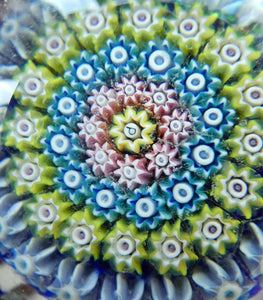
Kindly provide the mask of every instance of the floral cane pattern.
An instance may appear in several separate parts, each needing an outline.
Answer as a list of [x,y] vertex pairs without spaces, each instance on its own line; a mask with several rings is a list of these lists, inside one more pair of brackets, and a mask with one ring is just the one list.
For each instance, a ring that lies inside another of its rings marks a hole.
[[[261,66],[262,49],[256,44],[261,32],[253,23],[242,29],[232,21],[244,9],[240,0],[228,4],[224,14],[210,11],[203,0],[201,5],[183,1],[160,4],[156,1],[105,1],[66,16],[54,17],[55,8],[42,4],[41,30],[33,24],[25,31],[25,16],[22,11],[20,21],[7,20],[1,30],[1,38],[8,43],[15,66],[2,65],[3,50],[0,38],[0,76],[5,72],[18,81],[1,128],[0,175],[0,255],[42,293],[53,299],[154,299],[248,299],[258,291],[262,275],[262,243],[263,181],[262,177],[263,137],[262,130],[263,78]],[[34,44],[31,52],[26,51],[25,44],[28,39]],[[231,14],[234,4],[241,9],[236,15]],[[32,3],[31,14],[35,11]],[[40,40],[34,41],[35,34]]]

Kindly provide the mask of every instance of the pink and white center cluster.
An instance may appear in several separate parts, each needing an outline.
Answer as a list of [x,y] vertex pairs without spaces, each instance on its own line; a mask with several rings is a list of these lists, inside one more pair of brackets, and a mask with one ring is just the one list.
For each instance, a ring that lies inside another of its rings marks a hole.
[[[99,90],[93,90],[92,95],[88,97],[87,101],[90,106],[91,117],[85,116],[82,123],[77,124],[80,129],[79,134],[80,138],[84,141],[87,148],[86,153],[88,157],[86,162],[91,168],[95,176],[112,177],[122,185],[132,190],[144,184],[148,184],[154,178],[158,179],[163,175],[170,176],[181,164],[179,149],[180,144],[188,138],[193,130],[193,124],[188,110],[180,104],[176,92],[173,88],[169,88],[169,84],[165,82],[158,85],[154,83],[148,83],[138,80],[135,75],[129,79],[125,77],[112,88],[103,86]],[[129,106],[147,111],[152,121],[157,124],[156,137],[152,145],[145,146],[139,154],[132,154],[119,151],[108,132],[114,115],[122,112]]]

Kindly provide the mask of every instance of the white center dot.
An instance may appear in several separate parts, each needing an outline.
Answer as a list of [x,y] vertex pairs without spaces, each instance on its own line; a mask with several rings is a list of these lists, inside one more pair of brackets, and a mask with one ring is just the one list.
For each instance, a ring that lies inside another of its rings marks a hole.
[[56,217],[57,213],[57,211],[56,207],[52,204],[44,204],[39,207],[37,213],[39,220],[45,223],[50,223],[54,221]]
[[169,160],[168,156],[164,154],[161,153],[157,155],[155,159],[156,164],[161,167],[165,167],[168,164]]
[[53,136],[50,143],[53,151],[59,154],[64,154],[68,152],[70,148],[71,144],[69,138],[61,134],[57,134]]
[[123,236],[117,241],[116,245],[116,249],[119,254],[123,256],[131,255],[134,251],[136,247],[136,243],[135,242],[131,237],[127,236]]
[[135,205],[135,210],[138,215],[139,216],[143,218],[148,218],[152,216],[156,213],[156,203],[153,199],[146,197],[147,198],[142,198],[137,201]]
[[198,73],[193,73],[187,78],[186,82],[186,86],[189,90],[194,92],[198,92],[202,91],[205,87],[206,82],[205,78],[202,74]]
[[30,77],[32,78],[27,78],[24,82],[23,86],[26,93],[31,96],[36,96],[40,94],[43,90],[43,84],[41,80],[35,77]]
[[115,46],[111,51],[110,56],[112,63],[116,65],[117,66],[126,64],[126,63],[128,59],[128,54],[125,48],[124,48],[120,46]]
[[223,114],[221,110],[217,108],[209,108],[204,112],[204,116],[203,116],[205,123],[211,126],[216,126],[220,125],[223,120]]
[[151,22],[151,14],[148,10],[144,9],[138,9],[133,15],[133,22],[136,27],[140,28],[144,28],[148,26]]
[[106,163],[108,159],[108,158],[107,154],[103,151],[102,150],[98,150],[95,154],[95,159],[97,163],[102,164]]
[[99,191],[96,196],[96,201],[99,206],[103,208],[112,208],[114,206],[115,202],[115,197],[116,199],[114,192],[111,190],[105,189],[100,191]]
[[124,134],[128,139],[132,139],[132,140],[136,139],[141,138],[141,130],[139,126],[135,123],[129,123],[124,126]]
[[245,197],[247,195],[248,191],[248,187],[246,183],[246,182],[241,179],[237,178],[232,178],[228,183],[228,184],[227,188],[230,195],[235,198],[241,199]]
[[222,234],[223,230],[223,226],[219,220],[215,219],[210,219],[204,223],[202,229],[202,231],[204,235],[207,239],[214,240],[216,239]]
[[220,53],[222,60],[225,62],[232,64],[236,63],[240,58],[242,53],[240,49],[236,44],[230,43],[225,45],[224,45],[221,50]]
[[96,129],[96,126],[94,124],[90,123],[88,123],[88,125],[87,123],[85,127],[87,132],[87,133],[91,135],[91,134],[95,133]]
[[153,96],[153,98],[154,102],[158,105],[163,105],[165,104],[167,100],[166,95],[162,92],[156,92]]
[[135,92],[136,91],[134,86],[132,85],[127,85],[125,88],[125,94],[128,96],[133,96]]
[[195,147],[193,151],[193,157],[196,163],[203,166],[206,166],[212,163],[213,162],[215,158],[215,154],[213,149],[209,146],[205,145],[200,145],[196,147]]
[[100,13],[99,12],[95,12],[93,13],[89,13],[86,17],[85,22],[85,26],[87,29],[89,31],[93,33],[97,33],[105,27],[105,20],[104,16]]
[[24,163],[20,169],[20,174],[23,179],[29,181],[33,181],[37,179],[40,173],[39,167],[35,164],[31,163]]
[[103,95],[98,95],[96,98],[96,103],[100,106],[102,107],[106,105],[108,101],[106,97]]
[[46,42],[46,48],[49,53],[53,55],[57,55],[61,53],[64,49],[64,41],[58,36],[50,36]]
[[263,105],[263,88],[259,86],[253,86],[244,91],[244,100],[248,103],[254,107]]
[[182,21],[179,26],[179,30],[182,35],[186,37],[191,37],[195,36],[198,33],[199,29],[199,25],[197,21],[195,19],[191,18],[187,18],[183,20]]
[[253,153],[257,153],[262,150],[263,143],[262,138],[261,136],[251,133],[253,134],[249,134],[244,137],[243,142],[244,147],[248,152]]
[[125,166],[123,169],[124,176],[128,179],[134,179],[136,175],[136,170],[133,168],[135,167]]
[[173,120],[170,124],[170,128],[173,132],[177,133],[182,131],[183,127],[182,122],[178,120]]
[[16,130],[19,135],[23,137],[27,137],[31,136],[34,132],[34,124],[30,121],[26,119],[20,119],[16,124]]
[[185,182],[180,182],[182,183],[176,183],[174,187],[173,188],[173,196],[176,202],[183,204],[188,203],[192,199],[194,195],[194,191],[193,187],[189,184]]
[[94,71],[91,65],[87,64],[81,64],[77,69],[77,70],[76,74],[79,80],[85,83],[87,83],[93,79],[94,77]]
[[69,170],[71,171],[67,171],[64,175],[64,182],[69,188],[76,189],[80,187],[82,183],[82,177],[80,173],[80,172],[73,170]]
[[83,245],[89,244],[92,239],[92,232],[90,228],[84,225],[80,226],[79,226],[73,229],[71,235],[72,241],[76,244],[80,246],[85,246]]
[[174,259],[178,257],[181,254],[182,248],[181,244],[177,239],[173,238],[168,238],[163,242],[162,247],[162,251],[165,256],[170,259]]
[[148,64],[150,69],[155,73],[162,73],[166,71],[169,67],[171,64],[171,60],[170,56],[166,51],[162,50],[155,50],[149,57],[149,59]]
[[63,97],[65,98],[61,98],[58,103],[58,109],[61,113],[62,114],[66,116],[70,116],[74,114],[76,110],[77,105],[76,104],[76,103],[72,98],[68,97]]

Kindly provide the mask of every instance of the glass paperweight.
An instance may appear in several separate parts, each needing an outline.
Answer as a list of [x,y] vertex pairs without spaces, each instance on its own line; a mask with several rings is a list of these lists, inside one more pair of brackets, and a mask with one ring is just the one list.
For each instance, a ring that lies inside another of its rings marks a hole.
[[[1,122],[0,175],[0,251],[1,255],[0,278],[1,299],[38,299],[32,288],[44,299],[75,300],[233,300],[262,299],[263,269],[262,259],[263,249],[263,46],[263,2],[254,0],[152,1],[62,1],[0,1],[0,112]],[[21,275],[22,289],[16,289],[12,273]],[[15,270],[10,273],[3,271],[10,266]]]

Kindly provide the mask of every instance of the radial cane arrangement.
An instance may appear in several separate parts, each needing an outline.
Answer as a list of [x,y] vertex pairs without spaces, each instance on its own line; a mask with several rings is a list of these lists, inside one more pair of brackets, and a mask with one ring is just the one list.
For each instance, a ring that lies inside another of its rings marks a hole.
[[[42,293],[53,299],[221,299],[248,299],[258,292],[262,283],[263,221],[263,170],[261,164],[263,160],[263,91],[262,54],[259,47],[260,27],[252,22],[242,27],[237,25],[237,16],[208,11],[205,5],[181,2],[166,4],[145,1],[125,3],[113,3],[109,1],[90,9],[69,14],[65,20],[53,7],[41,6],[43,23],[40,28],[28,27],[22,40],[13,39],[14,34],[28,25],[22,13],[18,23],[11,18],[2,25],[2,38],[15,54],[11,59],[16,65],[3,66],[19,83],[11,100],[2,128],[0,222],[0,249],[2,257]],[[25,46],[25,39],[31,45],[30,52]],[[35,7],[33,2],[30,7],[32,13]]]

